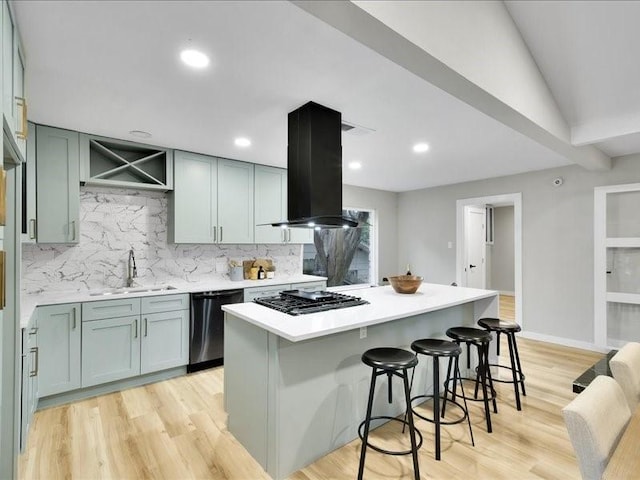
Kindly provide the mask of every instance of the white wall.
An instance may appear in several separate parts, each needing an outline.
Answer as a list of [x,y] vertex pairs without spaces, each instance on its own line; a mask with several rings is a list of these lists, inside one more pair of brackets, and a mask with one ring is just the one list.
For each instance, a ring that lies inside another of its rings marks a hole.
[[343,185],[343,206],[347,208],[372,209],[375,213],[377,225],[376,226],[378,255],[378,267],[377,278],[372,279],[372,283],[380,283],[382,277],[396,274],[400,272],[397,268],[398,261],[403,262],[405,267],[407,262],[402,259],[406,256],[398,253],[398,247],[397,220],[398,198],[397,193],[359,187]]
[[491,251],[491,264],[488,288],[507,293],[515,292],[514,273],[514,206],[494,207],[494,243],[488,247]]
[[[615,159],[613,170],[605,172],[591,172],[577,166],[573,166],[409,192],[399,193],[398,208],[398,250],[410,258],[398,258],[397,269],[410,261],[415,272],[425,276],[426,281],[447,284],[455,280],[456,199],[522,192],[523,236],[523,323],[529,332],[589,343],[593,342],[593,191],[594,186],[640,182],[640,155]],[[552,180],[559,176],[565,177],[562,187],[553,187]],[[454,242],[453,248],[447,249],[447,241]]]
[[355,4],[466,78],[563,140],[569,141],[569,130],[529,50],[502,1],[382,1],[354,1]]
[[22,254],[22,293],[36,293],[58,291],[80,291],[124,286],[127,274],[128,250],[134,248],[138,274],[136,283],[142,285],[170,282],[176,279],[193,282],[228,278],[227,267],[230,260],[245,260],[259,257],[272,259],[276,268],[276,277],[302,273],[301,245],[292,244],[280,245],[221,245],[167,244],[167,198],[164,192],[111,188],[81,187],[80,200],[80,242],[76,245],[48,244],[24,244]]

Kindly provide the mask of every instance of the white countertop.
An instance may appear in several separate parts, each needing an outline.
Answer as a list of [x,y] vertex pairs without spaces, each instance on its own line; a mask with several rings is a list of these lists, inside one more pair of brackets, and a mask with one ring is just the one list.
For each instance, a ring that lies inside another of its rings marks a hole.
[[343,292],[348,295],[356,296],[371,302],[367,305],[364,305],[295,316],[288,315],[255,303],[232,304],[222,306],[223,310],[237,317],[293,342],[314,338],[407,317],[438,310],[498,295],[497,291],[484,290],[423,283],[415,294],[398,294],[390,286],[376,287]]
[[[219,279],[204,282],[190,283],[179,279],[167,281],[162,285],[169,285],[176,288],[169,290],[136,292],[128,293],[120,293],[112,295],[96,295],[97,291],[84,291],[60,292],[25,295],[21,296],[21,306],[20,325],[22,329],[27,327],[37,306],[108,300],[114,300],[119,298],[136,297],[141,297],[210,291],[216,291],[242,289],[256,287],[266,287],[279,285],[320,281],[326,281],[325,277],[301,274],[299,275],[277,277],[273,279],[232,281]],[[155,287],[157,285],[134,285],[131,289]]]

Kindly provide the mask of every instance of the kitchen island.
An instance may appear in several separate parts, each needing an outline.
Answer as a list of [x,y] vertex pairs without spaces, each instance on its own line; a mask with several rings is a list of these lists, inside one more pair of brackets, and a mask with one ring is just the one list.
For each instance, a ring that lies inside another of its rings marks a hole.
[[[235,304],[223,306],[225,313],[225,353],[224,398],[228,419],[228,429],[274,479],[281,479],[356,438],[358,425],[364,419],[371,371],[359,359],[365,350],[380,346],[395,346],[408,349],[412,341],[420,338],[435,337],[446,338],[445,331],[452,326],[473,326],[480,317],[498,317],[498,292],[430,284],[423,284],[415,295],[396,294],[391,287],[375,287],[346,292],[367,300],[370,304],[298,316],[291,316],[254,303]],[[399,395],[395,395],[394,402],[375,401],[376,415],[400,415],[405,407]],[[428,362],[421,361],[416,371],[414,391],[430,389]],[[378,383],[377,399],[385,399],[386,380]]]

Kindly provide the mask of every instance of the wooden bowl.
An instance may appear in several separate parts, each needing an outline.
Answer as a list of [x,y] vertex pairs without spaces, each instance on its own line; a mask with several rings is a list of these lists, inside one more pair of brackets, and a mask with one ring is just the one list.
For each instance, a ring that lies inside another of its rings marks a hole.
[[388,277],[392,287],[397,293],[406,294],[412,294],[416,292],[423,281],[423,277],[419,276],[411,275],[400,275],[396,276],[392,276]]

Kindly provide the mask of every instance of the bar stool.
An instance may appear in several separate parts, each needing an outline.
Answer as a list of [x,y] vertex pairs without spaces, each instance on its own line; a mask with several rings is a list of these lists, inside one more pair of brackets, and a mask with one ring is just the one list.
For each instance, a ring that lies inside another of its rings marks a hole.
[[[492,433],[492,428],[489,405],[490,400],[493,404],[494,413],[498,413],[496,399],[496,394],[488,364],[489,345],[492,338],[491,333],[485,330],[469,327],[453,327],[446,330],[446,335],[459,345],[463,342],[467,345],[467,368],[471,368],[470,361],[470,345],[477,347],[478,358],[478,362],[475,379],[467,378],[462,379],[475,380],[475,391],[473,397],[463,396],[466,400],[477,401],[481,401],[484,403],[485,415],[488,433]],[[458,362],[459,357],[449,359],[446,387],[447,393],[451,391],[453,400],[456,398],[456,386],[455,381],[452,392],[447,386],[451,375],[452,359],[455,363],[455,368],[459,368]],[[482,398],[478,398],[478,388],[479,384],[482,388]],[[445,400],[443,404],[443,412],[446,408],[447,395],[445,396]]]
[[510,366],[495,364],[488,365],[510,370],[512,374],[512,380],[507,380],[495,379],[496,382],[507,383],[512,383],[514,388],[517,410],[521,411],[521,403],[519,391],[521,387],[523,397],[526,396],[524,381],[525,377],[522,371],[516,340],[515,333],[520,332],[521,328],[517,323],[511,322],[506,322],[496,318],[483,318],[478,320],[478,324],[490,332],[496,332],[497,340],[497,345],[496,350],[498,357],[500,353],[500,334],[503,333],[507,336],[508,342],[510,361]]
[[[362,480],[363,476],[366,451],[367,446],[383,454],[398,455],[412,454],[415,480],[420,480],[418,457],[418,450],[421,446],[423,441],[421,433],[414,426],[413,417],[410,407],[410,394],[407,370],[416,366],[418,362],[416,355],[403,349],[388,347],[369,349],[362,356],[362,362],[373,368],[366,417],[359,427],[357,432],[362,441],[359,469],[358,480]],[[399,376],[403,381],[408,421],[389,416],[371,416],[376,382],[377,377],[384,374],[388,375],[388,402],[392,403],[392,376]],[[384,419],[397,421],[409,426],[409,433],[412,449],[399,451],[386,450],[369,443],[368,439],[371,420]],[[417,443],[416,436],[420,439]],[[361,432],[364,425],[364,433]]]
[[[471,424],[461,376],[457,360],[453,379],[454,383],[459,381],[461,389],[464,406],[454,400],[450,400],[462,411],[463,415],[460,419],[449,421],[444,421],[444,409],[440,415],[440,381],[439,362],[440,358],[458,358],[462,350],[460,346],[454,342],[438,339],[421,339],[413,342],[411,345],[412,350],[418,354],[429,356],[433,358],[433,395],[419,395],[411,398],[411,402],[417,399],[433,398],[433,418],[429,418],[422,415],[411,407],[413,414],[435,425],[435,456],[436,460],[441,460],[440,433],[440,426],[460,423],[467,419],[472,445],[475,446]],[[447,385],[445,382],[445,402],[447,394]],[[411,382],[413,385],[413,375]]]

